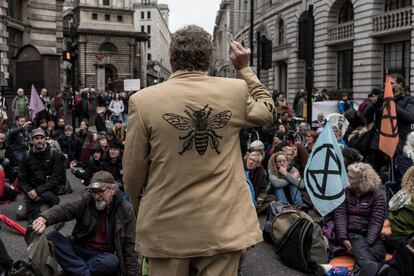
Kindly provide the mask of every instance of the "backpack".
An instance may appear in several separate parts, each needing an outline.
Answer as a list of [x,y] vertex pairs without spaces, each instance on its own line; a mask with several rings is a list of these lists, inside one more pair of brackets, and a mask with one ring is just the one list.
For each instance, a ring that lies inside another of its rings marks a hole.
[[33,232],[28,228],[25,239],[28,246],[24,259],[19,260],[13,263],[13,265],[8,275],[17,276],[54,276],[58,275],[58,263],[54,255],[54,250],[53,243],[48,241],[45,234],[39,235]]
[[316,275],[324,275],[323,269],[320,265],[328,262],[328,240],[323,236],[321,228],[309,215],[304,212],[297,210],[292,206],[287,206],[276,202],[272,202],[269,207],[268,215],[270,219],[274,215],[270,223],[266,220],[263,231],[264,239],[269,241],[269,235],[272,242],[276,247],[276,252],[283,263],[292,268],[307,273],[312,273]]

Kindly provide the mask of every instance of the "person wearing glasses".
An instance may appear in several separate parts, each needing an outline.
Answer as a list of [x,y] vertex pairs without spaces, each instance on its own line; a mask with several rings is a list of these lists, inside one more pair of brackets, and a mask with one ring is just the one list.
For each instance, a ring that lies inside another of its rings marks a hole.
[[52,231],[46,235],[48,240],[53,242],[56,258],[66,275],[138,275],[139,268],[138,261],[138,255],[135,249],[135,228],[136,220],[132,205],[124,199],[123,193],[119,190],[114,178],[110,172],[100,171],[95,173],[86,189],[86,192],[81,199],[61,205],[57,205],[41,214],[33,223],[33,230],[40,234],[44,232],[47,226],[53,225],[61,222],[76,221],[71,238],[67,238],[57,231]]

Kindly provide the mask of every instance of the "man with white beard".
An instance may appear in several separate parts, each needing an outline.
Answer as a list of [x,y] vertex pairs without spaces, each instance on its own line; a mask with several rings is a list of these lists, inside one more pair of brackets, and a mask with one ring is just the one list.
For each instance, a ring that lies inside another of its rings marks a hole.
[[124,198],[124,194],[119,190],[114,178],[110,172],[100,171],[93,176],[85,194],[81,199],[56,206],[42,213],[33,223],[33,230],[40,234],[44,232],[47,226],[76,219],[71,239],[66,238],[55,230],[47,234],[48,241],[53,241],[56,258],[66,275],[129,275],[138,275],[138,255],[135,250],[135,225],[136,221],[133,208]]

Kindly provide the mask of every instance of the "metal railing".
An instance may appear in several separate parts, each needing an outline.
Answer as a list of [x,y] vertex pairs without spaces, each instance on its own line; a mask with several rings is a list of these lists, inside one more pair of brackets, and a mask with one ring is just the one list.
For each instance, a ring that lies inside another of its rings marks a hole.
[[374,33],[390,31],[397,31],[402,29],[411,28],[412,22],[412,6],[407,8],[401,9],[393,11],[387,12],[378,16],[373,17],[373,31]]
[[328,28],[328,42],[340,41],[344,40],[353,39],[354,35],[354,23],[355,22],[352,21],[340,24]]

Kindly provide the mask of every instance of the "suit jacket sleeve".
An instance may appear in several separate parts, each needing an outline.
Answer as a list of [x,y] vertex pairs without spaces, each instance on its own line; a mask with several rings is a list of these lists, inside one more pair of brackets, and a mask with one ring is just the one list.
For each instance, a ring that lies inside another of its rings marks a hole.
[[273,123],[274,114],[276,113],[276,109],[272,98],[265,86],[261,83],[249,66],[238,71],[238,75],[246,82],[248,92],[246,96],[245,117],[245,128],[249,128]]
[[130,195],[132,204],[136,213],[138,209],[138,200],[142,187],[146,184],[149,166],[149,153],[150,149],[149,144],[149,133],[146,128],[137,108],[133,100],[131,100],[129,104],[129,127],[127,133],[125,147],[128,150],[124,152],[123,159],[123,167],[124,175],[123,173],[124,190]]

